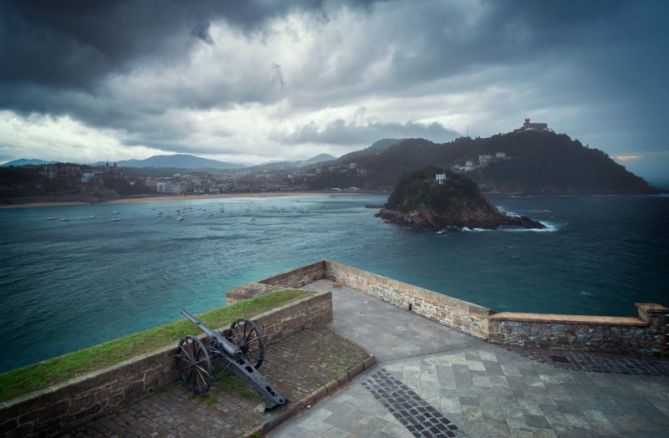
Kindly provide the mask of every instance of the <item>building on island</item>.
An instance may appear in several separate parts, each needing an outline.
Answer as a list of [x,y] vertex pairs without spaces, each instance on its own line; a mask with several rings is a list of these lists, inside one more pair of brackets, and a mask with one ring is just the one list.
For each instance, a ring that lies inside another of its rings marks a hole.
[[497,152],[495,155],[495,159],[505,159],[506,157],[506,153],[504,152]]
[[438,173],[435,175],[435,179],[439,184],[443,184],[447,177],[446,173]]

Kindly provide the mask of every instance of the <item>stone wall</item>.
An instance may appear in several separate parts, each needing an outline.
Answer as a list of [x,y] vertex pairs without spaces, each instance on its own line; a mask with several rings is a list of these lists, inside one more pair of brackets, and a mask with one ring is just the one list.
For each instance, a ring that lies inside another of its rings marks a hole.
[[482,339],[488,339],[488,317],[493,313],[490,309],[436,292],[398,281],[332,261],[325,261],[325,277],[346,286],[353,288],[401,308],[406,309],[432,320]]
[[[50,435],[116,410],[122,405],[152,392],[177,380],[173,354],[174,346],[164,348],[62,383],[0,404],[0,437]],[[332,301],[330,292],[321,292],[256,316],[252,318],[268,342],[284,337],[308,327],[329,323],[332,319]]]
[[325,261],[320,261],[307,265],[260,280],[247,283],[230,290],[226,294],[226,301],[231,304],[269,293],[276,290],[288,288],[299,288],[318,280],[324,278]]
[[637,303],[638,317],[618,317],[563,315],[503,312],[492,315],[489,319],[489,341],[497,344],[536,347],[566,348],[579,350],[624,353],[641,353],[652,354],[661,353],[667,350],[666,326],[669,309],[661,305],[646,303]]
[[310,264],[270,277],[258,281],[258,283],[280,286],[286,288],[299,288],[318,280],[324,278],[325,267],[327,262],[323,260]]
[[436,292],[388,278],[333,261],[323,260],[240,287],[245,290],[252,290],[254,294],[262,294],[280,287],[302,287],[312,282],[325,278],[349,287],[447,326],[497,344],[536,347],[561,347],[581,350],[641,353],[668,352],[666,329],[668,309],[662,305],[645,303],[637,304],[638,317],[623,317],[556,315],[529,313],[496,312],[490,309]]

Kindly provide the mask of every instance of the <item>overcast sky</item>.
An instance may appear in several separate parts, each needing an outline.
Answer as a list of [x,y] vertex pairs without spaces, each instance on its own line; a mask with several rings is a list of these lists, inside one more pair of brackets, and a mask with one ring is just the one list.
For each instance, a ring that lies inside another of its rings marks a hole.
[[17,1],[0,2],[0,162],[23,157],[85,162],[147,157],[158,153],[189,153],[231,162],[256,163],[281,159],[305,159],[322,152],[339,155],[368,145],[383,137],[423,137],[440,143],[461,135],[484,136],[516,129],[527,116],[622,159],[630,169],[654,180],[669,173],[669,26],[669,2],[665,1],[372,1],[139,1]]

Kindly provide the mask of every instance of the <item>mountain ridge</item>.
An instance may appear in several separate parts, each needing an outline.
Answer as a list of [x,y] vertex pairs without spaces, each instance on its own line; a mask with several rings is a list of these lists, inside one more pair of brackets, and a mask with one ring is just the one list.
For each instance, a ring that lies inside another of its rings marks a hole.
[[5,163],[0,166],[7,167],[12,167],[33,166],[37,165],[52,164],[57,162],[53,161],[38,159],[33,159],[22,158],[14,160]]
[[[354,186],[365,190],[380,191],[391,191],[402,175],[427,166],[435,166],[447,169],[465,165],[468,160],[475,163],[466,174],[477,183],[484,192],[492,192],[533,195],[544,194],[653,194],[662,192],[640,177],[628,171],[600,150],[584,146],[578,140],[572,139],[567,135],[548,132],[513,132],[484,138],[461,137],[450,142],[440,144],[424,139],[406,139],[390,146],[378,153],[361,157],[356,162],[357,172],[346,174],[321,174],[309,186],[313,189]],[[484,164],[480,164],[480,155],[489,157]],[[497,152],[505,155],[503,159],[496,159]]]
[[174,154],[170,155],[155,155],[142,160],[142,159],[123,160],[116,162],[118,167],[139,168],[166,168],[189,169],[230,169],[246,167],[246,166],[234,163],[223,162],[218,160],[208,159],[188,154]]

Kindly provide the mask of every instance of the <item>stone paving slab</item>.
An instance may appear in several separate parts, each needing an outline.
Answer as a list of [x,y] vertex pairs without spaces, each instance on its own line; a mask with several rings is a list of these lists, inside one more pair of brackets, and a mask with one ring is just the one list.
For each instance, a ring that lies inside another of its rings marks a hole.
[[[458,428],[458,436],[485,437],[669,437],[669,377],[661,376],[587,372],[577,369],[564,369],[476,339],[327,280],[320,280],[304,288],[332,291],[334,307],[333,329],[339,334],[353,340],[378,358],[379,366],[412,391],[425,402]],[[363,374],[359,380],[309,411],[272,432],[272,436],[289,437],[337,436],[344,437],[373,436],[419,436],[407,428],[376,395],[368,390],[372,376]]]
[[669,359],[649,357],[640,357],[592,352],[583,352],[561,349],[524,348],[520,347],[506,347],[510,350],[536,361],[564,369],[605,373],[616,373],[630,375],[669,376]]
[[[180,437],[228,437],[243,436],[260,427],[266,422],[275,421],[302,400],[319,392],[327,393],[325,386],[347,374],[350,369],[362,370],[362,363],[370,360],[370,355],[361,348],[324,327],[305,330],[269,345],[265,361],[260,370],[290,401],[288,405],[274,410],[268,413],[264,413],[264,400],[249,388],[243,381],[229,373],[215,382],[207,395],[194,397],[181,383],[174,384],[151,396],[133,404],[118,412],[83,425],[66,435],[78,437],[141,436]],[[348,377],[341,382],[347,383]]]

